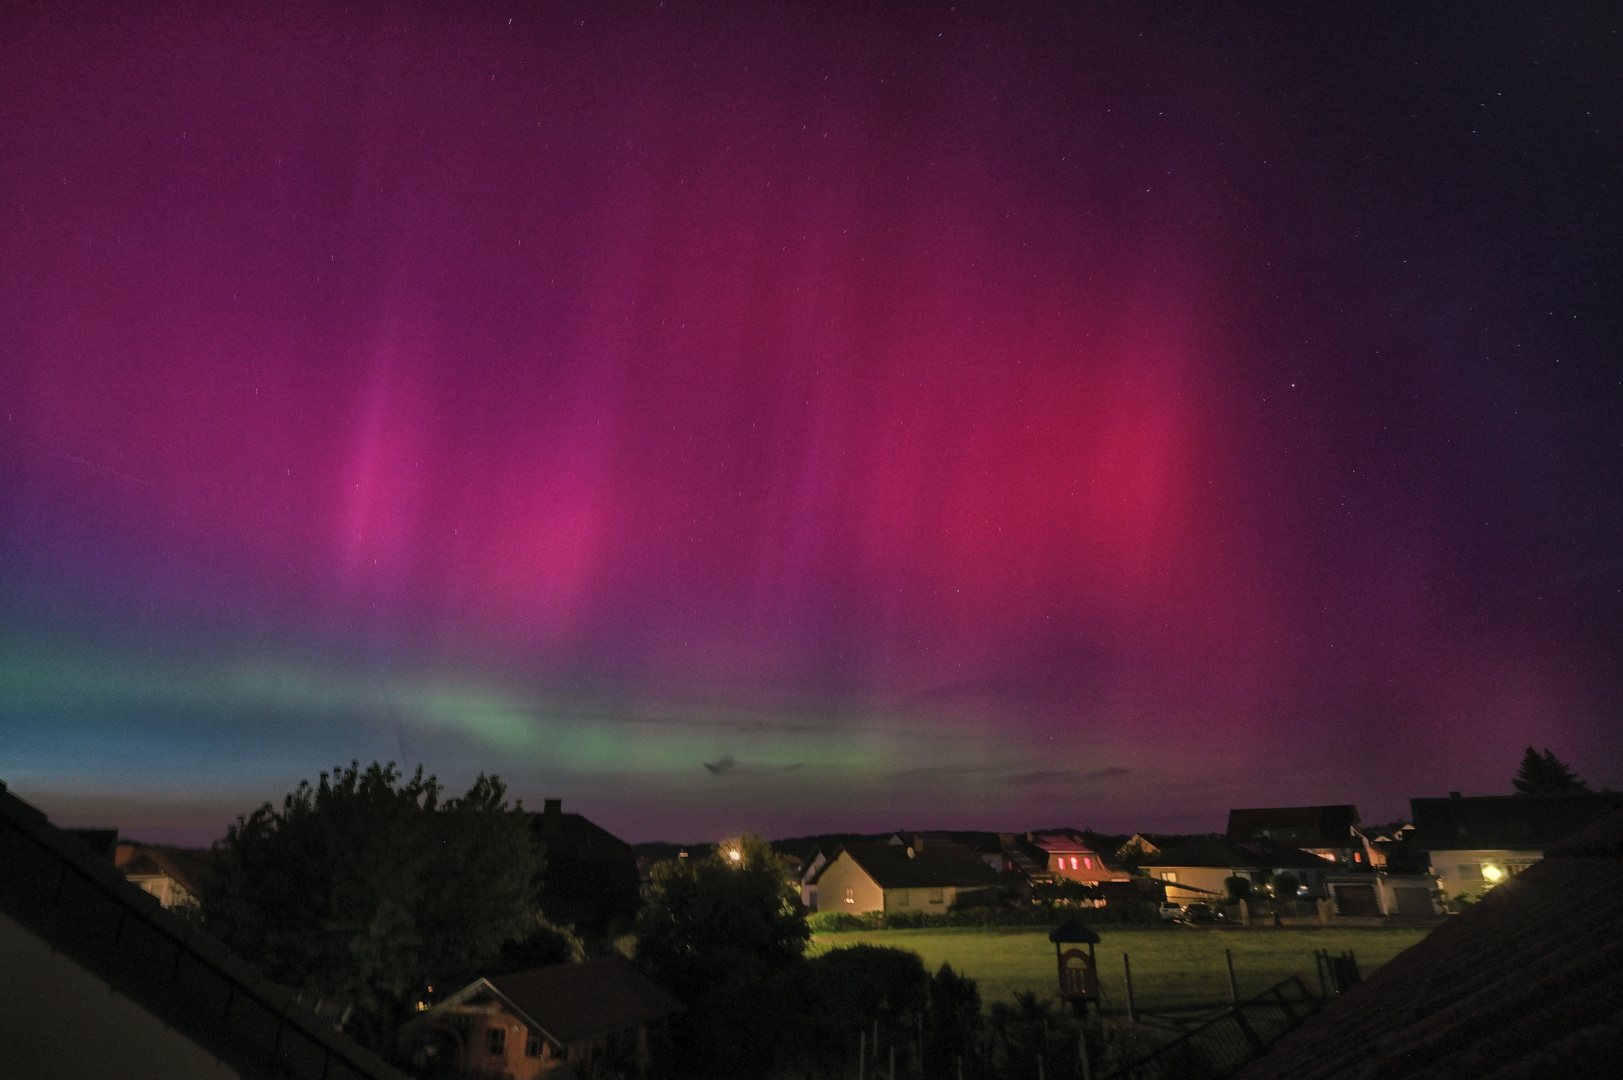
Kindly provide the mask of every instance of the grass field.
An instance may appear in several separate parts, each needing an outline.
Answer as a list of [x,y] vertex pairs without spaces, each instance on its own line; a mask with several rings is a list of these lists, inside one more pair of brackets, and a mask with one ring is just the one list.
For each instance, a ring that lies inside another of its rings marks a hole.
[[[1171,1011],[1218,1007],[1229,1000],[1224,950],[1231,950],[1240,996],[1251,996],[1299,971],[1312,991],[1318,991],[1313,952],[1325,948],[1335,955],[1352,949],[1365,975],[1429,933],[1430,926],[1261,928],[1133,927],[1097,926],[1103,942],[1095,947],[1106,1011],[1125,1013],[1124,952],[1130,957],[1135,995],[1139,1009]],[[821,934],[813,938],[812,953],[863,943],[907,949],[918,953],[931,972],[944,963],[976,980],[984,1003],[1012,999],[1017,991],[1033,991],[1040,997],[1057,996],[1057,977],[1054,946],[1047,940],[1047,927],[1012,927],[882,931]]]

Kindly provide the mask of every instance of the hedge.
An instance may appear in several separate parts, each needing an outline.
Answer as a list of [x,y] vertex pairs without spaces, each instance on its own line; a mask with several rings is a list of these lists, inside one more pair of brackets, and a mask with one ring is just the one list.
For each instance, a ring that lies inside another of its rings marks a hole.
[[937,913],[918,911],[873,911],[861,913],[833,911],[811,913],[807,919],[808,926],[813,933],[935,928],[1055,925],[1069,918],[1078,918],[1087,923],[1155,923],[1158,917],[1154,903],[1098,908],[1080,908],[1044,905],[1032,905],[1016,907],[970,907]]

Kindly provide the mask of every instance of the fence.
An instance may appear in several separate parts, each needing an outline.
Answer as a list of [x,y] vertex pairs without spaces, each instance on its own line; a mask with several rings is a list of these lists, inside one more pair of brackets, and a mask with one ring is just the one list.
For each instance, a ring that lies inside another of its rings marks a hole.
[[1308,990],[1299,976],[1294,975],[1258,995],[1233,1005],[1220,1015],[1149,1054],[1110,1074],[1107,1080],[1159,1080],[1166,1077],[1227,1077],[1264,1053],[1273,1043],[1323,1006],[1323,1001]]

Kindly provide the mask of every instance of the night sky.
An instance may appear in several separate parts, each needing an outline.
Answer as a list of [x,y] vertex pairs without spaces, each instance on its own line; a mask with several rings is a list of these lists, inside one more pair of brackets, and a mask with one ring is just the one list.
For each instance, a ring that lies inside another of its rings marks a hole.
[[352,757],[424,764],[456,791],[493,769],[531,806],[552,795],[631,841],[886,828],[1220,829],[1234,806],[1356,802],[1367,821],[1399,817],[1411,796],[1506,793],[1524,746],[1550,747],[1595,786],[1623,787],[1623,290],[1620,286],[1623,60],[1617,5],[1275,5],[471,4],[69,5],[50,0],[0,12],[0,779],[66,824],[112,825],[146,840],[207,842],[237,815]]

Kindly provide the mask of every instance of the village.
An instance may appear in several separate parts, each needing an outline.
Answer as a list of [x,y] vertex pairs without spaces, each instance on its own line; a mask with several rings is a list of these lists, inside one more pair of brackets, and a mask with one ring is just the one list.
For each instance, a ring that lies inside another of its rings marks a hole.
[[[1221,833],[1112,835],[1064,827],[1009,833],[919,829],[764,841],[749,836],[696,845],[629,844],[552,798],[522,820],[545,861],[538,887],[542,933],[452,985],[428,986],[412,997],[407,1018],[382,1035],[363,1018],[367,1002],[269,981],[208,936],[201,903],[218,892],[219,852],[140,843],[111,829],[59,829],[10,792],[0,792],[8,873],[2,895],[8,963],[25,957],[55,1007],[36,1002],[36,1036],[53,1041],[52,1025],[101,1026],[111,1055],[126,1041],[173,1041],[170,1075],[541,1078],[692,1075],[692,1066],[669,1058],[720,999],[730,1020],[763,1006],[738,998],[773,994],[784,968],[759,967],[760,984],[714,998],[718,970],[658,961],[658,918],[679,922],[707,886],[734,889],[750,875],[776,896],[776,940],[749,947],[750,917],[715,913],[750,901],[742,891],[705,915],[710,952],[788,947],[824,973],[845,964],[843,1002],[818,1007],[843,1016],[856,1045],[803,1056],[794,1075],[900,1077],[941,1073],[949,1043],[956,1071],[997,1078],[1044,1066],[1117,1076],[1176,1075],[1193,1060],[1267,1064],[1270,1050],[1315,1014],[1354,1000],[1393,952],[1424,950],[1435,926],[1478,917],[1502,896],[1547,903],[1518,884],[1585,829],[1615,846],[1623,795],[1571,789],[1562,793],[1414,798],[1409,819],[1366,827],[1354,805],[1230,809]],[[1033,950],[1028,981],[1006,996],[974,966],[973,949],[987,943],[1006,951]],[[1277,981],[1250,944],[1293,932],[1313,935],[1311,959]],[[937,1010],[966,984],[975,1015],[951,1031]],[[1117,972],[1095,948],[1108,939],[1139,957],[1138,991],[1127,951]],[[1041,1036],[1016,1037],[1013,1007],[1041,1017]],[[888,961],[946,948],[957,964]],[[1160,971],[1163,941],[1183,949],[1177,970]],[[997,1037],[979,1035],[984,996]],[[89,1019],[82,997],[99,986]]]

